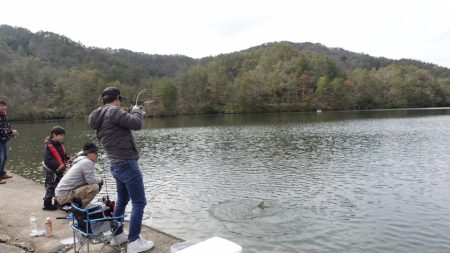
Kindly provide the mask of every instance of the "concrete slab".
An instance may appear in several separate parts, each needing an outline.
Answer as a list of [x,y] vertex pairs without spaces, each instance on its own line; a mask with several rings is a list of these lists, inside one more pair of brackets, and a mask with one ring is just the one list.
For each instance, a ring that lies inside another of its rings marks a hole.
[[0,253],[25,253],[26,251],[20,248],[10,245],[4,243],[0,243]]
[[[4,234],[8,235],[16,242],[21,242],[30,243],[36,252],[48,252],[60,245],[60,241],[73,235],[69,225],[69,220],[55,219],[58,217],[65,217],[66,213],[62,211],[42,211],[42,197],[44,193],[44,186],[40,184],[17,175],[12,174],[12,178],[5,180],[7,184],[0,184],[0,234]],[[143,226],[141,234],[144,239],[155,241],[155,247],[147,252],[158,253],[166,253],[170,251],[170,246],[174,244],[183,241],[182,240],[155,229]],[[45,221],[46,217],[51,217],[53,221],[53,230],[54,236],[50,237],[29,237],[29,218],[33,212],[37,218],[38,230],[45,230]],[[11,252],[9,251],[3,251],[0,247],[0,252]],[[1,244],[4,248],[9,245]]]

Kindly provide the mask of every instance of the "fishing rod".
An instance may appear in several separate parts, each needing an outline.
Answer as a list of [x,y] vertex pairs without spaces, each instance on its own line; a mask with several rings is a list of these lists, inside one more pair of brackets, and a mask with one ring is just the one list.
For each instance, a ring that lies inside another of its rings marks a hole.
[[105,190],[107,197],[108,201],[109,200],[109,196],[108,187],[106,175],[105,168],[105,164],[103,160],[102,161],[102,166],[103,182],[105,186]]
[[142,90],[138,93],[135,104],[136,107],[138,105],[138,101],[140,96],[143,92],[147,90],[148,89],[144,89]]
[[101,164],[102,168],[103,184],[105,185],[106,199],[108,202],[109,200],[109,195],[107,179],[106,175],[105,160],[105,158],[104,160],[102,156],[101,159]]

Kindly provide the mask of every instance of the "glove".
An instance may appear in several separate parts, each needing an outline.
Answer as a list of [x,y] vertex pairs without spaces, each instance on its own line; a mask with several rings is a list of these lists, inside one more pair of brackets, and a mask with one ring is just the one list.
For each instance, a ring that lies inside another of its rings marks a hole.
[[102,187],[104,183],[103,179],[102,178],[100,183],[98,183],[99,188],[99,192],[100,192]]
[[140,111],[142,110],[138,107],[140,106],[135,105],[133,107],[132,105],[131,113]]
[[143,116],[145,113],[144,111],[142,111],[141,107],[137,106],[139,105],[134,105],[131,110],[131,113],[137,112],[141,112]]

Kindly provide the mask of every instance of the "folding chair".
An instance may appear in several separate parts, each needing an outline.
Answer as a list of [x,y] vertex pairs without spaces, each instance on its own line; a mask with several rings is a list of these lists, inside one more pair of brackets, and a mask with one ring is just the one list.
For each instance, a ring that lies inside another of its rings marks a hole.
[[[101,204],[91,204],[85,208],[81,208],[76,204],[72,204],[72,209],[71,209],[73,221],[71,227],[73,231],[74,245],[74,253],[83,252],[90,252],[89,249],[90,243],[102,243],[101,248],[96,252],[101,252],[106,245],[122,253],[122,247],[115,241],[116,246],[110,243],[115,240],[115,236],[120,226],[123,226],[123,221],[125,216],[115,217],[106,216],[105,213],[108,213],[108,207]],[[79,242],[77,244],[77,237]]]

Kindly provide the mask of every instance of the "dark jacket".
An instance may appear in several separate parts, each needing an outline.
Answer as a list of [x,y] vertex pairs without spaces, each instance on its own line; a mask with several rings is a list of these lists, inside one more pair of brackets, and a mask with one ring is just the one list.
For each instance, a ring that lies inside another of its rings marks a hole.
[[4,142],[4,143],[8,142],[12,134],[12,129],[9,121],[6,116],[0,116],[0,141]]
[[68,160],[70,159],[66,154],[65,148],[63,144],[59,142],[55,141],[52,140],[50,136],[49,136],[45,139],[44,144],[44,160],[45,166],[49,169],[53,171],[56,171],[61,164],[65,165]]
[[143,113],[139,108],[133,109],[131,113],[129,113],[117,106],[105,105],[100,107],[92,112],[89,117],[89,124],[92,129],[96,130],[98,138],[106,150],[109,160],[135,160],[139,159],[139,155],[131,130],[137,130],[141,129],[143,118]]

